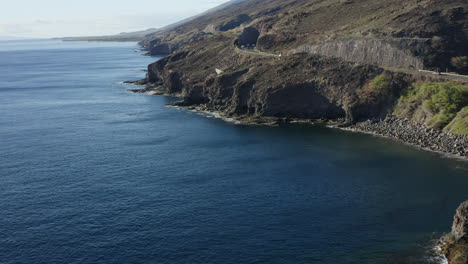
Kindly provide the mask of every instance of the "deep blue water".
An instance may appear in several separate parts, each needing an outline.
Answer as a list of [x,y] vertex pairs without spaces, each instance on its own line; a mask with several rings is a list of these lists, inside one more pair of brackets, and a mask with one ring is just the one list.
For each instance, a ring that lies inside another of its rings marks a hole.
[[236,263],[430,263],[431,241],[450,229],[453,214],[458,204],[468,198],[468,164],[385,139],[316,126],[256,127],[241,126],[178,109],[163,107],[175,98],[127,93],[122,81],[142,78],[147,64],[158,59],[143,56],[135,43],[78,43],[54,41],[0,42],[0,263],[218,263],[223,264]]

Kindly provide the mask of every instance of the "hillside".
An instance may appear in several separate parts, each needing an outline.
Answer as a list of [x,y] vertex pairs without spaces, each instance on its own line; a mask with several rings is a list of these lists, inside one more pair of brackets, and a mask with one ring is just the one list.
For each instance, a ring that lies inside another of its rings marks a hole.
[[[365,0],[361,1],[327,0],[317,1],[295,0],[253,0],[235,4],[235,5],[198,18],[171,31],[150,36],[142,43],[154,54],[165,54],[175,50],[184,44],[207,34],[217,34],[234,35],[239,34],[243,26],[253,26],[260,34],[257,44],[262,50],[285,54],[306,51],[327,55],[335,53],[349,60],[362,60],[362,51],[353,49],[356,41],[360,41],[363,50],[382,47],[386,49],[396,57],[391,62],[377,54],[372,58],[366,58],[370,62],[392,67],[405,65],[404,59],[416,62],[406,67],[453,68],[451,59],[468,55],[468,27],[467,16],[468,2],[461,0],[444,1],[442,6],[439,1],[430,0],[390,1],[377,1]],[[467,71],[467,68],[454,70]]]
[[[169,30],[148,36],[140,43],[153,55],[169,55],[149,67],[146,82],[166,93],[185,97],[183,104],[220,112],[227,116],[244,120],[278,118],[327,119],[355,129],[382,134],[435,150],[468,156],[468,138],[453,135],[468,134],[468,122],[465,108],[468,104],[467,79],[453,78],[448,84],[445,76],[419,73],[421,69],[439,70],[463,73],[468,72],[468,2],[464,0],[437,1],[433,0],[358,0],[247,0],[199,17]],[[404,133],[398,128],[394,134],[385,134],[389,130],[368,125],[360,126],[361,122],[387,120],[409,120],[418,128],[424,127],[434,132]],[[242,46],[253,44],[257,47],[249,52],[238,49]],[[443,93],[425,87],[443,87]],[[454,150],[450,144],[454,141],[461,142]]]

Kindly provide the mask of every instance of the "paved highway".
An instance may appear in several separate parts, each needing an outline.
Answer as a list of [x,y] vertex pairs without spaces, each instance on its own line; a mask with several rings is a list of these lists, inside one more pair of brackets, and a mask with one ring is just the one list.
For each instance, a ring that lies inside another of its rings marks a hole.
[[[406,73],[411,74],[419,74],[427,76],[437,77],[442,79],[446,79],[464,81],[468,81],[468,76],[464,75],[457,75],[459,74],[440,72],[440,73],[432,71],[424,70],[420,70],[398,69],[394,68],[382,67],[390,71]],[[236,50],[243,53],[254,55],[281,58],[281,55],[278,55],[259,51],[255,49],[242,48],[236,47]]]

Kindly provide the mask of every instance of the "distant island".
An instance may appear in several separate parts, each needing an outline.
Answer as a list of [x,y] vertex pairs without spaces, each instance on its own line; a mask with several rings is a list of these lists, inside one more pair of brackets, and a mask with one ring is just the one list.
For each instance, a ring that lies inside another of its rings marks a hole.
[[242,2],[246,0],[232,0],[213,8],[206,11],[202,13],[163,27],[159,28],[152,28],[144,30],[131,32],[123,32],[117,35],[99,36],[72,37],[57,38],[66,41],[84,41],[107,42],[105,41],[114,42],[127,42],[142,41],[146,39],[152,38],[154,35],[176,29],[178,27],[188,23],[196,19],[201,18],[207,15],[213,14],[217,12]]
[[143,40],[146,35],[158,32],[159,30],[155,28],[150,29],[132,32],[125,32],[115,35],[103,36],[99,36],[77,37],[73,37],[57,38],[65,41],[94,41],[99,42],[103,41],[124,42],[137,42]]

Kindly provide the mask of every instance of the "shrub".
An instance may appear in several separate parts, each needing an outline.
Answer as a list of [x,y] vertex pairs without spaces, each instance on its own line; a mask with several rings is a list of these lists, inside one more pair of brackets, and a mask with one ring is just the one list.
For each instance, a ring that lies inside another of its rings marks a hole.
[[373,90],[381,94],[382,95],[389,95],[391,92],[391,79],[385,75],[383,74],[376,76],[372,81],[371,80],[370,86]]
[[394,112],[398,115],[404,112],[408,112],[408,109],[413,110],[421,106],[429,112],[431,113],[426,123],[429,127],[438,128],[442,128],[449,124],[460,110],[468,104],[468,87],[446,82],[443,83],[429,82],[428,83],[414,84],[409,90],[407,94],[400,99],[399,105]]
[[458,113],[456,116],[446,128],[449,132],[456,134],[462,134],[467,135],[468,133],[468,106],[463,108]]

